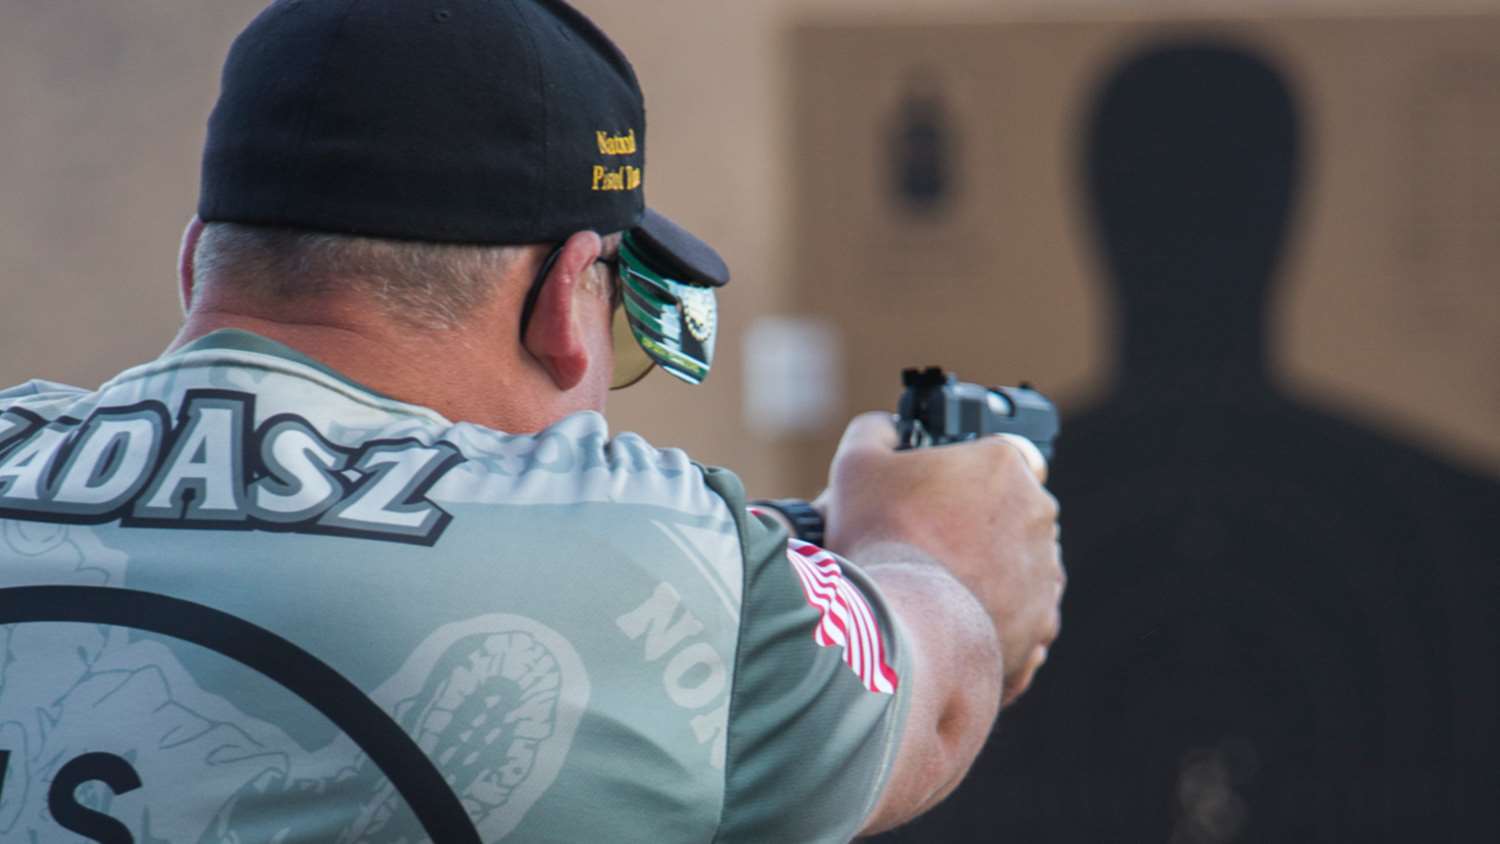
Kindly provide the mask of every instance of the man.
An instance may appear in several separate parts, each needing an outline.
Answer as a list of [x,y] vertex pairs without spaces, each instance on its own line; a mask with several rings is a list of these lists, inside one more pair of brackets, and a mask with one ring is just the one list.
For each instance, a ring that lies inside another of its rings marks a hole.
[[715,251],[643,204],[645,124],[639,88],[624,56],[582,16],[558,0],[407,2],[280,0],[258,17],[232,47],[206,145],[201,202],[180,253],[185,326],[162,359],[124,372],[94,392],[37,382],[0,393],[0,626],[7,655],[0,698],[0,834],[33,841],[837,841],[896,825],[936,803],[959,783],[1005,699],[1024,692],[1057,632],[1062,579],[1052,502],[1038,456],[1002,439],[921,453],[896,453],[889,418],[865,415],[849,426],[822,501],[831,553],[789,537],[776,512],[751,514],[735,476],[608,431],[601,415],[609,389],[636,381],[653,366],[699,381],[713,360],[714,290],[729,278]]

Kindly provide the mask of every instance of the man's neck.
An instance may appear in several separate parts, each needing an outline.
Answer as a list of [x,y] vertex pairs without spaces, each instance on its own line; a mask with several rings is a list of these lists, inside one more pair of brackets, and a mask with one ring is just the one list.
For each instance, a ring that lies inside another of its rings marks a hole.
[[439,330],[416,330],[360,308],[341,308],[334,304],[290,318],[285,314],[255,315],[238,308],[212,305],[195,308],[167,351],[174,351],[217,330],[238,329],[276,341],[383,395],[433,409],[450,420],[469,422],[508,432],[527,433],[543,429],[572,410],[559,404],[555,389],[549,391],[546,374],[517,343],[497,344],[501,332],[479,330],[483,320],[472,320],[465,326]]

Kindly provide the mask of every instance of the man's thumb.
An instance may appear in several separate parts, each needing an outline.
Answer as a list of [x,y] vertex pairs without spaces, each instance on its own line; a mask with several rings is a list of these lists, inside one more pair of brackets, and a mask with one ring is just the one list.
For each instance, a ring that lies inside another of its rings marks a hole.
[[838,448],[839,456],[869,452],[888,453],[894,451],[899,441],[894,419],[891,413],[878,411],[861,414],[852,420],[844,433]]

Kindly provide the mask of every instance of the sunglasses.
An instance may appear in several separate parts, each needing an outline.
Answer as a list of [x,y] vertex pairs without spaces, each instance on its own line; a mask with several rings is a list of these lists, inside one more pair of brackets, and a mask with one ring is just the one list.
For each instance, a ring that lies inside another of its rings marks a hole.
[[[624,234],[617,257],[600,261],[613,269],[616,281],[612,330],[615,365],[610,389],[623,389],[640,381],[656,366],[691,384],[699,384],[707,377],[712,363],[717,327],[717,301],[713,287],[679,281],[657,263],[652,262],[632,232]],[[562,251],[559,245],[543,263],[522,308],[521,334],[524,338],[527,325],[544,282]]]
[[618,256],[613,261],[619,285],[619,304],[612,317],[615,364],[612,389],[622,389],[640,381],[656,366],[689,384],[699,384],[706,378],[712,365],[717,327],[717,303],[714,288],[676,280],[648,260],[631,232],[623,236]]

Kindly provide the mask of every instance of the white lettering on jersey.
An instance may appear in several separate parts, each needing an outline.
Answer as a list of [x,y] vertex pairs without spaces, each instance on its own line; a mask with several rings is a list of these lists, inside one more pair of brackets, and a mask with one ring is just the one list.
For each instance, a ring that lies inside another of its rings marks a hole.
[[0,498],[8,503],[12,501],[39,501],[42,496],[42,481],[55,461],[67,438],[68,430],[48,426],[14,449],[0,466]]
[[267,476],[251,484],[250,504],[254,513],[267,521],[296,522],[316,517],[327,511],[332,504],[343,496],[343,487],[335,475],[347,468],[348,458],[319,437],[301,419],[288,418],[269,424],[261,438],[261,458],[268,471]]
[[689,636],[695,636],[703,631],[705,625],[689,611],[684,611],[675,623],[672,619],[681,605],[681,595],[669,584],[664,582],[658,585],[652,596],[638,608],[617,619],[617,625],[630,639],[637,639],[646,634],[645,659],[649,662],[654,662]]
[[246,516],[243,501],[244,477],[243,430],[246,425],[246,398],[241,396],[210,396],[189,397],[182,413],[183,424],[177,433],[163,468],[157,472],[136,510],[136,516],[143,518],[180,517],[203,520],[243,520]]
[[35,420],[14,411],[9,410],[0,415],[0,452],[14,440],[18,439],[33,429],[39,420]]
[[223,390],[190,390],[174,425],[166,407],[158,401],[100,409],[84,422],[66,417],[50,421],[21,410],[0,412],[0,515],[53,523],[99,524],[119,520],[124,528],[163,526],[228,530],[271,529],[433,545],[453,518],[425,496],[434,484],[465,459],[456,446],[444,441],[428,444],[412,438],[370,441],[351,448],[332,444],[300,417],[282,414],[254,429],[254,395]]
[[[664,680],[668,696],[680,707],[694,709],[707,705],[725,689],[727,673],[722,658],[711,646],[703,642],[697,642],[678,652],[667,664],[664,673]],[[702,674],[702,679],[693,682],[689,676]]]
[[718,708],[695,717],[689,723],[699,745],[712,742],[710,754],[710,765],[717,770],[724,770],[727,752],[727,733],[729,710],[729,701],[727,697]]
[[54,504],[75,508],[80,512],[110,512],[134,495],[146,481],[160,443],[161,425],[147,416],[112,418],[100,416],[86,425],[77,437],[79,441],[72,449],[53,499]]
[[366,475],[366,479],[345,503],[335,506],[321,521],[326,524],[349,527],[356,530],[371,529],[393,532],[425,533],[446,514],[430,502],[414,499],[429,488],[439,475],[460,459],[452,445],[441,443],[429,448],[408,444],[368,445],[355,465],[356,469]]
[[667,697],[681,709],[699,711],[723,699],[716,709],[698,714],[690,719],[687,725],[698,744],[710,744],[709,763],[715,770],[722,770],[725,762],[727,734],[728,702],[725,694],[728,684],[728,672],[723,658],[710,643],[702,640],[683,644],[704,631],[704,624],[690,611],[681,607],[682,595],[670,584],[662,582],[643,604],[616,619],[617,627],[633,641],[645,636],[644,656],[647,663],[654,663],[676,650],[664,667],[662,681]]

